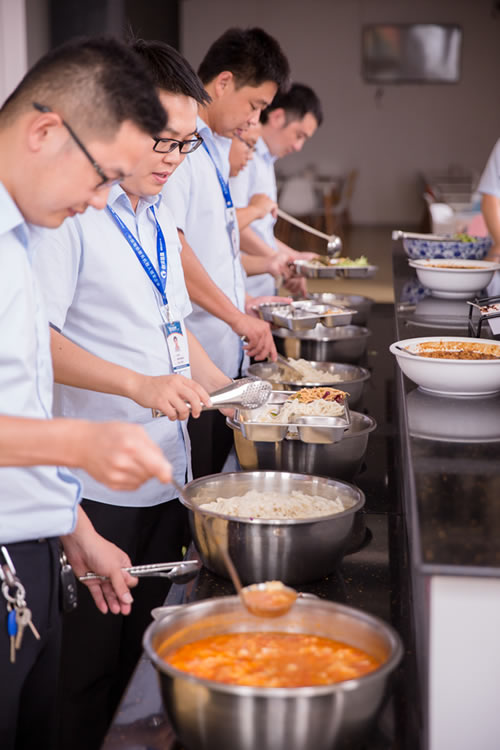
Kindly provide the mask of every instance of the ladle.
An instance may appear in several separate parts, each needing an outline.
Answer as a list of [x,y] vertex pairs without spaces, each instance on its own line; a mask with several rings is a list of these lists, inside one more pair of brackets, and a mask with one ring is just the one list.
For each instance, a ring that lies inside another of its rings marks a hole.
[[306,224],[279,208],[278,207],[277,213],[281,218],[311,234],[315,235],[327,240],[327,254],[331,257],[336,257],[340,255],[343,246],[341,238],[336,234],[328,235]]
[[[261,617],[278,617],[287,613],[294,603],[298,595],[298,592],[279,581],[270,581],[243,587],[239,575],[225,546],[219,542],[215,533],[210,530],[211,536],[222,555],[223,559],[236,591],[244,605],[251,614]],[[173,477],[171,482],[182,499],[189,507],[189,502],[183,492],[182,488]],[[204,521],[205,530],[208,530],[210,519]]]

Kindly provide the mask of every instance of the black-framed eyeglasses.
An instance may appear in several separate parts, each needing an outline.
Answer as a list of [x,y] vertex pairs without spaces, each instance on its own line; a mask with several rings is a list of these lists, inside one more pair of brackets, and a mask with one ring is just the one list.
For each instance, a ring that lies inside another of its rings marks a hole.
[[[95,190],[99,190],[110,187],[115,184],[122,182],[125,176],[123,174],[115,178],[109,178],[97,162],[91,155],[85,146],[76,134],[71,126],[61,117],[61,122],[68,131],[70,135],[92,165],[101,180],[95,188]],[[33,107],[37,110],[43,113],[50,113],[54,111],[48,106],[33,102]]]
[[235,132],[234,134],[237,139],[244,143],[250,152],[254,152],[256,149],[256,145],[251,143],[241,136],[239,133]]
[[153,150],[160,153],[171,153],[178,147],[181,154],[186,154],[191,153],[197,149],[203,142],[203,138],[196,133],[196,138],[187,140],[179,140],[171,138],[154,138],[155,143],[153,147]]

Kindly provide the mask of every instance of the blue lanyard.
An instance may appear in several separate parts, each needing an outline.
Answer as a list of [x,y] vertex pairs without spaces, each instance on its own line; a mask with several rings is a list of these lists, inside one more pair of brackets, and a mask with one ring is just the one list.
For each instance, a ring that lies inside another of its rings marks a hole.
[[149,206],[155,220],[157,232],[157,255],[160,272],[159,276],[154,266],[146,253],[138,241],[115,211],[108,204],[107,208],[133,250],[146,273],[161,295],[163,303],[167,305],[168,303],[165,290],[167,277],[167,256],[165,239],[155,213],[154,206]]
[[233,203],[228,182],[225,181],[216,163],[205,142],[203,140],[202,145],[209,156],[215,168],[227,208],[233,208]]

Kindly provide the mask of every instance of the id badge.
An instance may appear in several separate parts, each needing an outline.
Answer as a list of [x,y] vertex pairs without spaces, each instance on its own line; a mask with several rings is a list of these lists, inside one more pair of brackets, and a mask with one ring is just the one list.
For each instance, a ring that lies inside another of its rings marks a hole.
[[225,215],[227,228],[230,238],[233,254],[236,257],[239,251],[239,242],[237,230],[237,222],[236,211],[234,207],[226,207],[225,211]]
[[189,378],[190,374],[189,351],[187,337],[182,324],[178,319],[174,321],[166,322],[164,324],[166,335],[167,345],[174,374],[181,374]]

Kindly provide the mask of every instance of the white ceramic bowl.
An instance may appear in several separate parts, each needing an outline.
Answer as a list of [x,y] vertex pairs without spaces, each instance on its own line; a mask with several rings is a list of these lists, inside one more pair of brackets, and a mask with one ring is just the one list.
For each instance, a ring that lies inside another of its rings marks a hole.
[[436,240],[424,238],[404,238],[403,243],[404,249],[409,258],[417,259],[428,258],[456,258],[479,259],[483,259],[493,244],[490,236],[485,237],[474,237],[472,241],[466,242],[451,237],[440,240]]
[[403,340],[391,344],[390,350],[396,357],[399,366],[406,376],[425,390],[442,395],[456,397],[468,397],[489,395],[500,391],[500,359],[484,360],[465,360],[427,357],[418,355],[418,351],[443,348],[447,350],[469,348],[480,352],[494,354],[500,358],[500,342],[486,339],[454,336],[437,336],[435,337],[422,337]]
[[432,292],[434,296],[446,299],[465,299],[484,289],[490,282],[495,272],[500,269],[500,264],[487,261],[455,259],[430,259],[426,260],[410,260],[409,265],[415,269],[419,281]]

